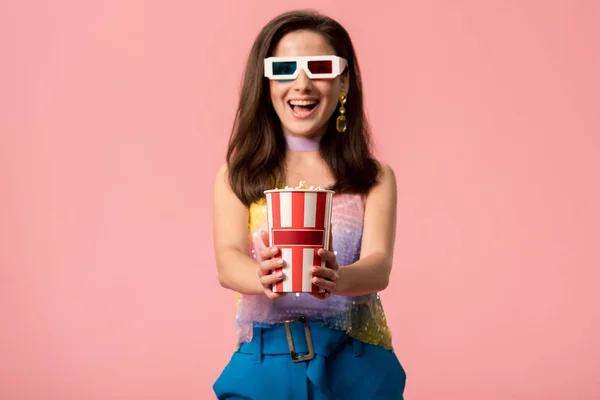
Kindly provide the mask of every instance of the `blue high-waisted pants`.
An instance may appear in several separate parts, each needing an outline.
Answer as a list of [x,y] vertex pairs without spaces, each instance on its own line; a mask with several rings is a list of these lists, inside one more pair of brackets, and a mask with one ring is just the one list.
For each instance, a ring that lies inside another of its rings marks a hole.
[[[288,324],[293,345],[289,344],[285,323],[268,328],[254,328],[252,342],[242,343],[213,386],[218,399],[287,400],[402,400],[406,378],[405,372],[394,352],[381,347],[368,344],[353,338],[341,331],[327,328],[320,323],[311,321],[300,321]],[[309,353],[308,342],[312,342],[314,349],[314,358],[308,360],[294,361],[291,356],[300,357]],[[309,331],[311,340],[307,336],[305,324]],[[295,354],[291,354],[290,349],[295,350]]]

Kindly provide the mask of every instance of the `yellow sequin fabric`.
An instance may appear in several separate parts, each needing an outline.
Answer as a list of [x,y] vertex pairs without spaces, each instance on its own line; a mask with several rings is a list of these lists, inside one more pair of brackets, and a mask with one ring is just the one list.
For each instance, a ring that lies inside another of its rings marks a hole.
[[[368,295],[358,296],[343,296],[333,295],[326,300],[319,300],[308,294],[290,294],[273,302],[263,295],[238,295],[237,302],[236,328],[239,341],[243,343],[252,339],[252,326],[266,326],[283,322],[285,319],[304,316],[309,319],[322,321],[326,326],[344,331],[351,336],[367,343],[392,349],[391,336],[380,297],[376,292]],[[358,261],[360,254],[365,203],[365,195],[337,194],[333,196],[332,217],[333,249],[341,268]],[[260,232],[267,229],[267,218],[266,203],[264,199],[251,205],[249,211],[249,233],[251,244],[251,256],[255,257],[264,246]]]

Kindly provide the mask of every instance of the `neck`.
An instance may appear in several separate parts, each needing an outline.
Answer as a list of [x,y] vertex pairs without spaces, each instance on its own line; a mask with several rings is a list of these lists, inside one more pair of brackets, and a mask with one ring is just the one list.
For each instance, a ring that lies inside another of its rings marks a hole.
[[295,151],[318,151],[320,147],[321,136],[313,137],[299,137],[284,135],[288,150]]

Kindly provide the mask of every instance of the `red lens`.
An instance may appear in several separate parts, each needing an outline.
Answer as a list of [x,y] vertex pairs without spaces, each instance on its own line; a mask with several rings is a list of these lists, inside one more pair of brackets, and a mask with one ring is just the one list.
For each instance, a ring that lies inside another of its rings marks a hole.
[[308,68],[312,74],[328,74],[332,73],[332,61],[330,60],[324,60],[322,61],[309,61],[308,64]]

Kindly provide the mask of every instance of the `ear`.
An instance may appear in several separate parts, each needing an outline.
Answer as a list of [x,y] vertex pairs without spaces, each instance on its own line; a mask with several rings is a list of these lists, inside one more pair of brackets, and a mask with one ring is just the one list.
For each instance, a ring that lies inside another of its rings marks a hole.
[[349,92],[349,84],[350,78],[349,73],[346,69],[346,71],[340,75],[341,90],[347,93]]

